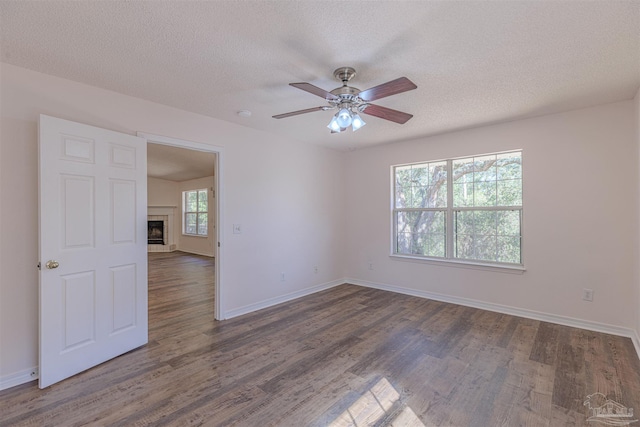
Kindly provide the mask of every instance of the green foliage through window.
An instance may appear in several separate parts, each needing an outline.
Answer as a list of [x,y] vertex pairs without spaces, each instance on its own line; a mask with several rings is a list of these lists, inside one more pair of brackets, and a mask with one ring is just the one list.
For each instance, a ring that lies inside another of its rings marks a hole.
[[484,263],[513,264],[522,265],[522,152],[517,151],[433,162],[397,166],[393,167],[394,189],[394,254],[464,260]]
[[183,230],[183,234],[207,236],[208,234],[208,192],[205,188],[200,190],[184,191],[183,194],[183,211],[184,215]]

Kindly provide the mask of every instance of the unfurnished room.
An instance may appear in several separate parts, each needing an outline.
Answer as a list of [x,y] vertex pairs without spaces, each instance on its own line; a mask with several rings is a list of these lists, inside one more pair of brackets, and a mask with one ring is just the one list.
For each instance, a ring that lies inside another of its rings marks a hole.
[[640,426],[640,1],[396,1],[386,0],[36,1],[0,0],[0,426],[414,426]]

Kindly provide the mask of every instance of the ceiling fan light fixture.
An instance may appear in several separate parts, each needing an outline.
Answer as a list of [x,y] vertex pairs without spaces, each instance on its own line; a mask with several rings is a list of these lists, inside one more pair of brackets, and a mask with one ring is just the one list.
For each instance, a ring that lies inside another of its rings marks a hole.
[[355,131],[359,129],[363,126],[367,124],[366,123],[357,113],[354,113],[352,119],[352,130]]
[[346,108],[342,108],[336,115],[335,117],[337,118],[337,123],[340,127],[341,128],[345,128],[349,127],[352,123],[352,113]]
[[338,123],[338,119],[336,114],[335,116],[333,116],[330,122],[327,127],[332,131],[332,132],[337,133],[341,132],[341,127]]

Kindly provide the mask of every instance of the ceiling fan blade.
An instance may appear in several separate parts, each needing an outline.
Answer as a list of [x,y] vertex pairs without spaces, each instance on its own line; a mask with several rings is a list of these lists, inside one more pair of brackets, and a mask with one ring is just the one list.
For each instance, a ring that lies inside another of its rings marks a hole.
[[418,87],[406,77],[401,77],[399,78],[360,92],[357,96],[368,102],[396,94],[412,90]]
[[290,85],[297,88],[313,94],[321,97],[327,100],[334,100],[340,98],[331,93],[309,83],[303,83],[290,83]]
[[276,119],[280,119],[297,115],[318,111],[323,111],[328,109],[331,107],[321,106],[320,107],[316,107],[303,110],[300,110],[282,114],[271,116]]
[[362,112],[366,114],[388,120],[401,124],[403,124],[413,117],[413,115],[385,107],[380,106],[372,104],[369,104]]

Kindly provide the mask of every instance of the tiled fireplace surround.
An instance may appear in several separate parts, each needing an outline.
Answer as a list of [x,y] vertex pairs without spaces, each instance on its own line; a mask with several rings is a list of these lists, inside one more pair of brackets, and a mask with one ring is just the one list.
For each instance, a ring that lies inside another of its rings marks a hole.
[[148,244],[148,252],[171,252],[176,250],[176,245],[174,241],[173,230],[174,222],[175,206],[149,206],[147,212],[148,216],[148,220],[159,221],[163,221],[164,227],[163,233],[165,245],[155,244]]

